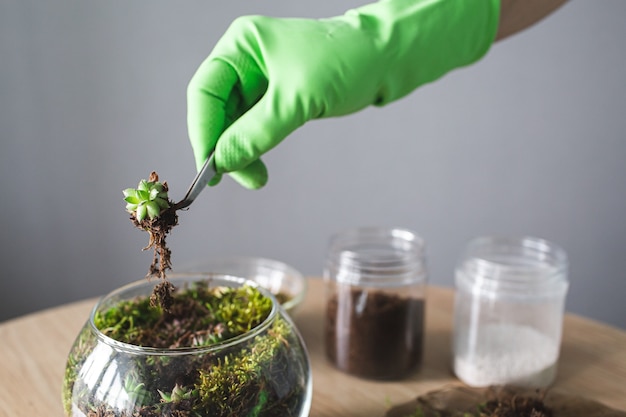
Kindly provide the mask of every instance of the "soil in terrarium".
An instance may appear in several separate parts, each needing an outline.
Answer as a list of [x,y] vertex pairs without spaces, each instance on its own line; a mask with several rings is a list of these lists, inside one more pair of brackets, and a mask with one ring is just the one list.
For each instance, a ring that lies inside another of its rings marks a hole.
[[[64,388],[65,413],[72,416],[72,406],[88,417],[148,417],[249,416],[262,417],[297,416],[305,386],[304,371],[293,366],[294,358],[304,353],[297,349],[298,343],[287,322],[278,316],[268,330],[256,336],[242,347],[222,353],[214,352],[196,355],[152,355],[129,358],[117,358],[116,368],[123,380],[125,395],[133,397],[132,411],[113,408],[98,398],[80,377],[80,371],[96,342],[90,330],[82,333],[76,343],[73,356],[68,359]],[[210,346],[246,333],[265,321],[272,309],[272,301],[254,287],[230,288],[210,285],[210,280],[173,293],[169,311],[162,311],[151,306],[149,296],[121,302],[95,315],[94,323],[101,332],[115,340],[134,345],[172,349],[187,347]]]

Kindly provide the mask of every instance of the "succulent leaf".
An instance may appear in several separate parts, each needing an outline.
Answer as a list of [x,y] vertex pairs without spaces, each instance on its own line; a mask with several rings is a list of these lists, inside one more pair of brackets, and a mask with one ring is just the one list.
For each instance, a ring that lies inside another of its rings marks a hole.
[[159,215],[161,210],[160,206],[156,203],[152,201],[150,201],[145,204],[149,218],[153,219]]
[[150,189],[149,182],[145,180],[141,180],[138,185],[138,190],[143,191],[147,191]]
[[150,199],[150,195],[149,191],[143,190],[138,190],[138,192],[137,194],[139,199],[144,200],[148,200]]
[[132,188],[128,188],[122,191],[125,197],[126,201],[130,201],[127,199],[132,198],[136,199],[138,198],[137,194],[137,190]]
[[145,204],[143,203],[139,205],[136,210],[136,215],[137,221],[141,222],[142,221],[146,218],[147,214],[147,208]]
[[150,191],[149,198],[151,200],[153,200],[160,197],[159,196],[160,191],[155,188],[152,188]]
[[165,199],[162,198],[158,198],[153,201],[158,204],[161,209],[165,209],[169,208],[169,202]]

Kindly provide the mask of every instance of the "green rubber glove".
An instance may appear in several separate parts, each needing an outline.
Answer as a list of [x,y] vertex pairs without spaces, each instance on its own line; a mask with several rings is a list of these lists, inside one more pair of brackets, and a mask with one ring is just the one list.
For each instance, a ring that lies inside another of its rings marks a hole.
[[[308,120],[351,114],[370,105],[384,105],[406,95],[422,84],[435,80],[452,69],[475,62],[485,54],[495,38],[499,17],[500,0],[381,0],[333,18],[319,20],[246,16],[235,20],[191,79],[188,89],[188,130],[198,168],[214,147],[217,172],[228,173],[244,187],[253,189],[262,187],[267,182],[267,169],[259,158]],[[211,184],[219,183],[219,175]]]

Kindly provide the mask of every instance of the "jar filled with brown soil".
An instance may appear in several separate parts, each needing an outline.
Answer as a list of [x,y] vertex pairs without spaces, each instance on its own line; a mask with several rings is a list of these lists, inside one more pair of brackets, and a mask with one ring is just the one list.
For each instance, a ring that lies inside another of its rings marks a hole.
[[361,228],[338,234],[331,238],[324,275],[327,290],[326,303],[325,342],[327,358],[341,371],[364,378],[386,380],[401,379],[416,371],[421,363],[424,328],[424,294],[427,277],[423,240],[411,231],[400,229]]

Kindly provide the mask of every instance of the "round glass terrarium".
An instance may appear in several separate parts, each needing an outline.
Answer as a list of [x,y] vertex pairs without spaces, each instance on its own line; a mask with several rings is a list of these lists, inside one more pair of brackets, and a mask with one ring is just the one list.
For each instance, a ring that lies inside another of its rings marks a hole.
[[[305,345],[296,327],[271,293],[249,280],[222,275],[196,274],[183,275],[177,274],[167,278],[176,287],[175,300],[168,314],[148,305],[154,283],[144,280],[124,286],[101,299],[95,306],[69,353],[64,377],[63,400],[66,416],[148,417],[167,416],[252,416],[256,417],[287,416],[301,417],[308,416],[311,404],[312,384],[309,360]],[[201,325],[192,331],[183,329],[183,325],[190,315],[199,318]],[[178,301],[201,300],[190,310]],[[146,321],[152,323],[149,331],[145,331]],[[145,344],[145,340],[155,340],[159,343]],[[175,333],[174,341],[166,339]]]

